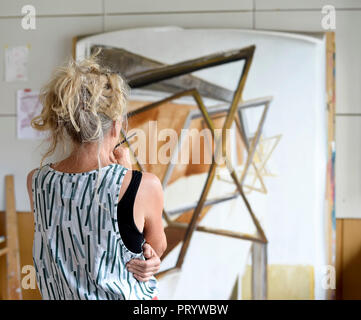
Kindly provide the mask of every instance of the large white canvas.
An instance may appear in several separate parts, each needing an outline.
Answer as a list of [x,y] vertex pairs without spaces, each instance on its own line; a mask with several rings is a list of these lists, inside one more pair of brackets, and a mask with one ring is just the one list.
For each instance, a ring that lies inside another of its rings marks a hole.
[[[269,263],[294,264],[307,264],[315,266],[316,298],[321,298],[325,295],[321,285],[321,268],[325,263],[325,234],[324,230],[326,165],[327,160],[326,147],[325,58],[324,40],[319,37],[282,33],[221,29],[184,29],[176,27],[130,29],[88,37],[77,43],[77,58],[89,54],[89,48],[94,44],[106,45],[123,48],[135,53],[167,64],[171,64],[217,52],[256,45],[256,50],[243,95],[244,100],[270,95],[274,97],[264,128],[265,136],[284,135],[270,162],[279,174],[277,178],[265,180],[269,193],[265,195],[253,193],[249,198],[266,231],[269,241]],[[164,288],[171,287],[172,298],[228,298],[237,272],[241,271],[247,261],[245,253],[249,248],[249,242],[227,239],[231,244],[227,246],[222,237],[196,233],[191,243],[182,274],[176,283],[172,278],[161,284]],[[194,75],[234,91],[240,73],[242,61],[228,65],[195,72]],[[222,209],[212,209],[203,223],[209,225],[216,216],[236,213],[246,217],[245,209],[237,205],[232,209],[226,204],[222,204]],[[175,264],[177,254],[173,253],[164,260],[164,268]],[[222,276],[214,281],[215,270],[223,270]],[[239,229],[243,231],[246,223],[241,217]],[[226,227],[227,222],[220,220],[217,227]],[[227,216],[231,222],[234,217]]]

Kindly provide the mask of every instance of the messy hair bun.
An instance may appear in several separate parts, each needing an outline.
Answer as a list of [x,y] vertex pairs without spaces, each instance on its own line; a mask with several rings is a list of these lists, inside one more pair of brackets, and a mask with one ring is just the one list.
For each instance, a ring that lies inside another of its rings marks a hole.
[[104,135],[112,127],[112,121],[118,120],[122,120],[125,113],[127,99],[129,91],[129,87],[119,74],[109,72],[101,67],[96,60],[96,54],[79,62],[71,60],[64,66],[57,69],[48,84],[44,86],[41,90],[39,99],[43,107],[41,114],[33,119],[32,118],[31,124],[33,128],[42,131],[49,130],[51,134],[51,145],[41,161],[55,152],[58,142],[63,141],[66,134],[76,143],[81,143],[101,141]]

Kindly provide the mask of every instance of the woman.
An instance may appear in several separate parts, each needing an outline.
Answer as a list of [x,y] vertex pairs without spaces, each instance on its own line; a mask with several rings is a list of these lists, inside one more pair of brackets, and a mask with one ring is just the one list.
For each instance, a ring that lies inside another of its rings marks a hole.
[[[130,165],[128,149],[117,147],[124,116],[127,96],[127,86],[119,75],[109,73],[101,69],[94,56],[79,63],[72,61],[66,66],[58,69],[53,78],[42,90],[40,96],[43,107],[41,115],[33,119],[32,126],[39,130],[49,130],[51,134],[51,146],[44,156],[40,167],[30,172],[28,176],[28,190],[35,221],[35,230],[33,248],[33,258],[39,289],[44,299],[157,299],[158,287],[154,274],[159,270],[159,260],[166,248],[166,239],[162,222],[163,194],[159,179],[152,174],[128,169]],[[69,138],[73,146],[71,154],[60,162],[42,165],[44,158],[54,153],[59,143]],[[145,240],[149,244],[145,251]]]

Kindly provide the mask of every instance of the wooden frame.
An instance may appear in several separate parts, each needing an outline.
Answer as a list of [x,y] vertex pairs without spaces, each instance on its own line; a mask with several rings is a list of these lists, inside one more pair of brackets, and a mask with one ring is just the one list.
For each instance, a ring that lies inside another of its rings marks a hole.
[[20,277],[21,272],[20,267],[20,261],[19,246],[18,235],[17,216],[15,202],[14,179],[13,175],[6,175],[5,178],[6,200],[6,247],[0,251],[0,255],[6,254],[7,260],[7,299],[12,300],[22,300],[21,282]]
[[[327,236],[326,240],[328,244],[328,264],[336,268],[336,227],[335,204],[335,167],[334,163],[335,145],[335,104],[336,100],[335,95],[335,32],[326,32],[326,84],[328,119],[327,118],[328,128],[327,147],[328,163],[328,167],[326,183],[326,195],[327,205],[328,205],[326,214],[327,228]],[[335,299],[336,297],[334,290],[328,290],[328,299]]]

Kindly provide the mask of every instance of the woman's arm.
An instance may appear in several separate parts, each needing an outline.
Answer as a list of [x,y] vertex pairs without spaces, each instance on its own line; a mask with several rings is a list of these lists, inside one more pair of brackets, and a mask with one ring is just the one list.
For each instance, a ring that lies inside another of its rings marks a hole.
[[[157,243],[161,244],[158,250],[159,254],[155,251],[148,241],[149,236],[145,236],[147,241],[143,246],[143,251],[145,259],[147,260],[133,259],[128,262],[126,266],[128,271],[132,272],[135,278],[140,281],[147,281],[155,274],[159,271],[161,262],[160,257],[163,253],[166,247],[166,238],[164,232],[161,219],[163,207],[163,191],[159,179],[155,176],[148,173],[145,173],[146,178],[142,177],[142,181],[143,187],[139,187],[138,192],[145,186],[151,187],[154,182],[157,190],[155,200],[152,201],[154,207],[153,211],[156,217],[151,217],[149,222],[148,214],[142,214],[144,222],[147,223],[147,229],[150,224],[156,224],[156,229],[160,229],[160,235],[164,234],[164,236],[160,236],[160,241],[156,239],[154,241],[154,235],[150,235],[152,243]],[[120,164],[129,169],[133,168],[132,167],[128,148],[118,147],[111,153],[110,157],[114,163]],[[145,201],[150,196],[150,192],[145,192]],[[129,181],[122,181],[128,186]],[[144,236],[146,232],[143,227]],[[124,179],[126,180],[127,174]],[[138,194],[137,194],[136,198],[138,198]],[[148,219],[148,222],[144,221]],[[146,210],[148,212],[152,212],[147,210]]]
[[163,204],[163,193],[162,186],[158,178],[154,174],[143,172],[141,183],[139,187],[134,206],[135,213],[144,217],[144,224],[143,233],[147,243],[143,247],[144,255],[147,260],[133,259],[127,263],[127,269],[134,274],[134,277],[140,281],[146,281],[158,271],[160,266],[160,259],[167,247],[167,243],[162,220]]
[[144,217],[144,227],[143,232],[146,242],[150,244],[160,258],[166,249],[167,243],[162,219],[163,207],[163,189],[158,177],[151,173],[143,172],[143,175],[134,206],[134,210],[142,210]]

